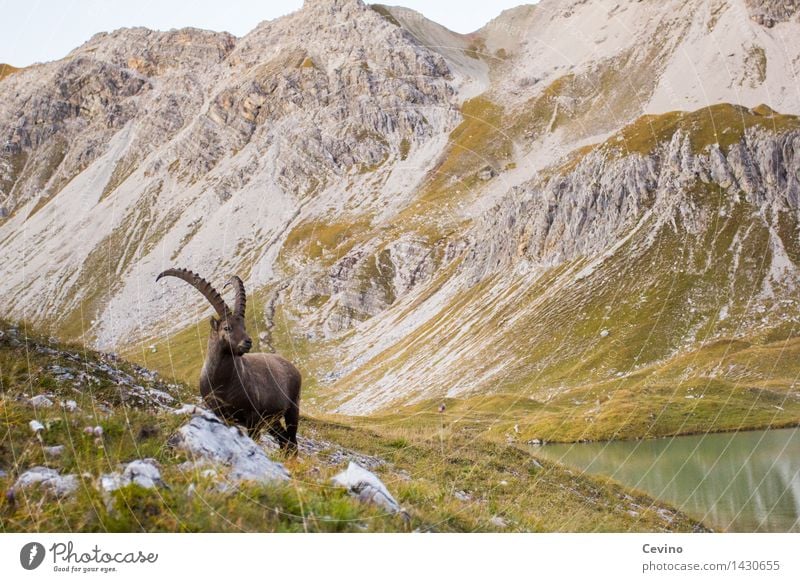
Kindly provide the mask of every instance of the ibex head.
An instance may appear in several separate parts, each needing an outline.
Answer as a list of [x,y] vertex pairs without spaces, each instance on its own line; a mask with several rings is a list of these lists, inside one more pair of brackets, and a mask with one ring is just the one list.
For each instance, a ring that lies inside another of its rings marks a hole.
[[233,311],[229,308],[221,296],[209,283],[194,272],[184,269],[168,269],[157,276],[156,281],[165,276],[173,276],[183,280],[190,284],[203,294],[215,309],[219,317],[212,317],[210,321],[211,329],[211,339],[221,345],[232,354],[240,356],[250,351],[252,347],[252,340],[246,331],[245,318],[246,294],[242,280],[237,276],[232,276],[225,285],[233,284],[236,292]]

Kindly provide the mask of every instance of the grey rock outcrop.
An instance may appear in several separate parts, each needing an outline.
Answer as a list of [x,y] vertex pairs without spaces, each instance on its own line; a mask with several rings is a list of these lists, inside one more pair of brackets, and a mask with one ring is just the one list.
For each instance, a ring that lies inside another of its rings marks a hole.
[[41,466],[37,466],[26,471],[21,474],[13,486],[13,490],[22,490],[37,487],[57,497],[66,497],[74,493],[78,487],[78,479],[76,475],[61,475],[57,470]]
[[274,483],[289,480],[289,473],[281,463],[273,461],[267,456],[263,449],[236,427],[226,425],[212,414],[207,412],[193,418],[179,429],[168,441],[171,446],[188,454],[196,461],[204,461],[225,466],[228,470],[228,478],[233,481],[253,481],[265,483]]
[[796,0],[746,0],[746,5],[749,13],[752,19],[760,24],[769,28],[773,27],[776,23],[783,22],[793,19],[797,14],[800,9],[800,3]]
[[709,218],[698,213],[686,201],[685,192],[703,184],[721,186],[732,194],[742,192],[748,202],[759,208],[796,211],[800,206],[800,130],[781,135],[750,129],[744,142],[735,144],[724,154],[716,144],[703,152],[694,152],[685,133],[678,131],[652,155],[631,155],[615,160],[605,151],[590,153],[566,174],[558,174],[542,182],[535,181],[514,189],[474,229],[474,243],[467,263],[473,271],[476,280],[521,261],[535,267],[552,267],[577,258],[598,256],[612,248],[614,243],[632,230],[643,217],[650,214],[656,222],[670,221],[679,215],[688,229],[700,233],[706,226]]
[[30,400],[31,405],[37,408],[50,408],[54,406],[53,401],[45,395],[41,394],[33,397]]
[[127,463],[121,472],[116,472],[102,475],[100,479],[100,487],[104,492],[109,493],[120,488],[133,484],[149,489],[166,486],[161,476],[158,464],[155,459],[147,459],[135,460]]

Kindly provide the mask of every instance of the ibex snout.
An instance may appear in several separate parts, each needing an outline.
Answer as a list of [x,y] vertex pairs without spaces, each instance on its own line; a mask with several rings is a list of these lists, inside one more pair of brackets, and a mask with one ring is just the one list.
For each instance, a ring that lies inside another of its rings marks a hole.
[[249,352],[252,347],[252,341],[250,338],[246,338],[246,339],[239,343],[239,349],[241,353],[245,353]]

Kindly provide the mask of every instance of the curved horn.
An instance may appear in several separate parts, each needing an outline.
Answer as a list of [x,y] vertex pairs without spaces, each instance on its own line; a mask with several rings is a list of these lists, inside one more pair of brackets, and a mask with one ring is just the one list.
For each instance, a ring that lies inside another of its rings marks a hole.
[[234,315],[238,317],[244,317],[246,304],[246,294],[243,282],[239,277],[234,275],[225,283],[224,288],[232,284],[235,286]]
[[168,269],[159,274],[156,279],[157,281],[166,276],[172,276],[181,279],[185,281],[197,289],[207,299],[217,312],[221,318],[226,318],[231,312],[221,296],[211,285],[211,284],[197,274],[189,270],[180,268],[181,269]]

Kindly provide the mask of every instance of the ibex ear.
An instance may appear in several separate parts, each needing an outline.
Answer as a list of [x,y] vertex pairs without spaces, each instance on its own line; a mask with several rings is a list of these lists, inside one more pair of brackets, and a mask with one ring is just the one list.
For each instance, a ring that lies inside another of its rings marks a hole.
[[212,316],[210,319],[210,324],[211,328],[215,331],[218,331],[220,320]]

